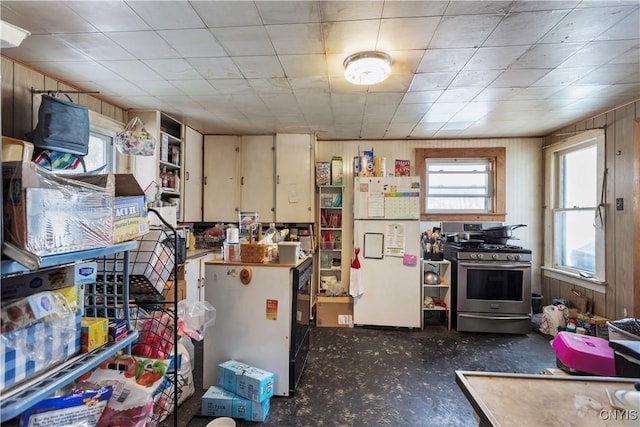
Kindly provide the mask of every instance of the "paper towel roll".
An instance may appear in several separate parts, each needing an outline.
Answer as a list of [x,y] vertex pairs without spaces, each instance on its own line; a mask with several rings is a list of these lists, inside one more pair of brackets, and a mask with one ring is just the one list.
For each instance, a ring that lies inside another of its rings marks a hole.
[[239,243],[239,229],[237,228],[227,228],[226,233],[226,242],[229,243]]

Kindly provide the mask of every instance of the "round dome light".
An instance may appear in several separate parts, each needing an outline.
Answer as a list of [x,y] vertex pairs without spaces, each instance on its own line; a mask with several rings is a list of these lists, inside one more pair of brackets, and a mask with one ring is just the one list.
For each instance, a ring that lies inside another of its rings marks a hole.
[[370,85],[379,83],[383,81],[390,75],[392,59],[388,54],[378,51],[367,51],[354,54],[346,58],[343,64],[345,68],[345,76],[346,80],[354,84],[363,85]]

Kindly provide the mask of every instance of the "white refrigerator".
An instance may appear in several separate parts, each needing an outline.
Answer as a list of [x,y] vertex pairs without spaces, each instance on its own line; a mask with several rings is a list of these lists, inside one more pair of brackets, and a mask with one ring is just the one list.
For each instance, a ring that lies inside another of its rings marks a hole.
[[386,326],[416,328],[421,327],[420,250],[420,177],[356,177],[354,181],[354,248],[360,248],[359,255],[360,266],[357,284],[349,290],[354,298],[354,324],[360,325]]

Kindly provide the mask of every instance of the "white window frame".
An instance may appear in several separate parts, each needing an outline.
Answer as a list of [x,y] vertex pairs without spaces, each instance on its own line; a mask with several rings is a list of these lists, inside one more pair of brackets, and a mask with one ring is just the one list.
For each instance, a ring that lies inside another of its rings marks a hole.
[[[492,203],[494,196],[493,179],[495,167],[493,159],[485,158],[466,158],[462,159],[448,158],[429,158],[425,160],[426,166],[425,174],[427,183],[425,187],[425,211],[429,213],[490,213],[492,210]],[[485,194],[473,194],[450,196],[438,193],[433,194],[429,192],[431,188],[429,182],[431,175],[435,175],[440,174],[445,175],[459,172],[450,172],[446,171],[436,172],[430,172],[429,168],[431,164],[442,165],[466,164],[464,163],[484,164],[486,167],[486,171],[478,172],[464,172],[468,174],[486,175],[487,188]],[[484,200],[484,209],[436,209],[428,207],[428,202],[430,197],[454,197],[458,198],[473,197],[477,198],[481,196]]]
[[[545,224],[545,263],[543,267],[546,276],[557,279],[590,289],[603,292],[606,281],[605,258],[606,254],[605,241],[606,227],[605,206],[600,206],[598,219],[599,227],[595,227],[595,240],[596,262],[594,274],[587,274],[579,270],[555,264],[556,257],[555,220],[555,211],[561,209],[560,200],[561,171],[559,163],[562,155],[570,151],[595,145],[597,150],[597,167],[596,174],[598,178],[597,185],[596,204],[601,203],[600,197],[603,192],[602,186],[606,184],[603,178],[605,174],[605,134],[603,129],[594,129],[571,136],[555,144],[545,147]],[[594,208],[594,222],[595,224],[596,212]]]

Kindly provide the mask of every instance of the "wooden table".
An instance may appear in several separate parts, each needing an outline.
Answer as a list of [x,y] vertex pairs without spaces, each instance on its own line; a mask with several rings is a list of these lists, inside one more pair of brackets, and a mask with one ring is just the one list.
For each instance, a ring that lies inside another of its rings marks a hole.
[[617,410],[610,405],[606,390],[612,393],[618,390],[634,390],[634,383],[640,382],[640,379],[606,377],[541,375],[462,371],[456,371],[456,381],[471,404],[479,418],[481,426],[613,426],[640,426],[640,407],[635,410]]

